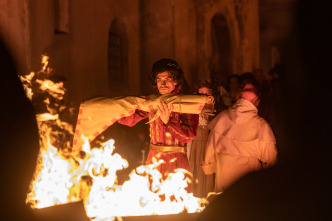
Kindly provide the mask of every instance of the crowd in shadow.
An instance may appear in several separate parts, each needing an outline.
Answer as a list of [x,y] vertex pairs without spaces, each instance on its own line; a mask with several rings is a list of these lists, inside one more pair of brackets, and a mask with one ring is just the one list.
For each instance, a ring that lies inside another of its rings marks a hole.
[[331,194],[329,177],[331,173],[331,165],[329,164],[331,153],[328,136],[328,123],[329,115],[327,103],[329,102],[327,95],[329,90],[328,81],[330,71],[328,66],[331,48],[329,39],[331,35],[327,32],[329,12],[318,4],[310,4],[304,1],[299,3],[297,22],[297,29],[290,38],[284,52],[286,56],[284,62],[286,69],[285,74],[279,83],[272,86],[282,88],[282,94],[274,104],[272,109],[275,113],[271,126],[276,134],[279,151],[279,160],[276,165],[268,169],[248,174],[235,183],[222,194],[214,199],[200,215],[198,220],[325,220],[329,219],[328,213],[330,205],[329,201]]

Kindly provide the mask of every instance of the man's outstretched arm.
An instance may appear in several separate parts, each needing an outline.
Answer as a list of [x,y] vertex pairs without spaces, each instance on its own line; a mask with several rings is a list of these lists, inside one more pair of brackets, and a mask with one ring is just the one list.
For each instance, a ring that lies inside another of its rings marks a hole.
[[117,122],[121,124],[126,125],[131,127],[135,125],[142,120],[147,118],[148,117],[148,113],[144,111],[138,110],[136,110],[135,113],[127,117],[123,117],[118,120]]

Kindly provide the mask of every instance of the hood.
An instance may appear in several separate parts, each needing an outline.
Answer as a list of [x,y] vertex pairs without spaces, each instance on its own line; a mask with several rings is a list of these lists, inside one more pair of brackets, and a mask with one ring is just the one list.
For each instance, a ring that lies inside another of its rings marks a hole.
[[255,106],[255,105],[250,102],[249,100],[242,98],[240,98],[230,109],[229,107],[229,112],[231,120],[237,123],[240,123],[248,120],[258,115],[258,110]]

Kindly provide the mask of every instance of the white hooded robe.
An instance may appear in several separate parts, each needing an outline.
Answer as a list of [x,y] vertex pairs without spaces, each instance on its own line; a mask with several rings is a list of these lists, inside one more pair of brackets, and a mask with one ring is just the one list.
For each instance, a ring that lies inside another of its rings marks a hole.
[[215,173],[215,192],[222,192],[237,180],[248,173],[254,171],[271,166],[276,162],[277,158],[276,140],[272,131],[268,123],[258,115],[258,110],[251,102],[241,97],[231,108],[218,114],[209,125],[211,131],[209,136],[205,155],[205,159],[202,165],[205,174],[210,174]]

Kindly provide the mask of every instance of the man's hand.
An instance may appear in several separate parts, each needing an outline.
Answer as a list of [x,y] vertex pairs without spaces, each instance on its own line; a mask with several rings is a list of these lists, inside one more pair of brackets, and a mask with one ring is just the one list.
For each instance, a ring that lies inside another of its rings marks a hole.
[[169,109],[167,105],[163,100],[162,102],[161,100],[160,105],[158,105],[158,110],[160,114],[160,119],[164,122],[162,123],[167,124],[169,120],[170,114],[173,110],[173,106],[174,105],[170,104],[170,108]]

